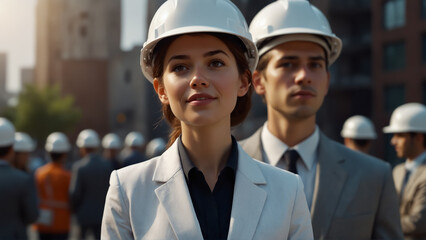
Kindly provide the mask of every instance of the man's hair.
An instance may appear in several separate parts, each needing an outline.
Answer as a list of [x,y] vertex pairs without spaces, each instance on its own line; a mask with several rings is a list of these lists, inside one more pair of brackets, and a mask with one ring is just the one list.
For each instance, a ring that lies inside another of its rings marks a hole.
[[0,158],[5,157],[11,150],[13,146],[11,145],[9,146],[4,146],[0,147]]
[[54,162],[58,162],[61,158],[62,156],[66,154],[66,153],[51,152],[50,155],[51,160]]
[[354,142],[356,146],[360,147],[364,147],[368,145],[371,141],[370,139],[353,139]]

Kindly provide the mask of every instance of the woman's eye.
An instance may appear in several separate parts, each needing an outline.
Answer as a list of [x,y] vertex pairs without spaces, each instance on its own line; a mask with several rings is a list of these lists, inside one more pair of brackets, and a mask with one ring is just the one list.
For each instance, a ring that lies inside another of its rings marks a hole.
[[180,72],[188,69],[184,66],[182,65],[177,65],[173,67],[172,70],[174,72]]
[[286,68],[290,68],[294,66],[294,64],[290,62],[285,62],[281,64],[280,65],[280,66]]
[[225,65],[222,61],[218,60],[215,60],[211,62],[210,65],[212,67],[221,67]]

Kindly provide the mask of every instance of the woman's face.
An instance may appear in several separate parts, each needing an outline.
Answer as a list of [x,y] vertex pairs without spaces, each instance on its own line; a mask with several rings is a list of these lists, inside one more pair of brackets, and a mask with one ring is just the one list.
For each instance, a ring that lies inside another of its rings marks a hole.
[[236,104],[237,96],[244,96],[247,92],[250,86],[247,79],[240,76],[235,58],[224,42],[213,36],[206,34],[199,34],[195,35],[184,35],[179,37],[170,44],[165,56],[162,83],[158,78],[154,79],[154,87],[160,99],[163,104],[169,104],[174,115],[181,121],[187,125],[194,126],[204,126],[214,124],[220,122],[230,124],[230,115]]

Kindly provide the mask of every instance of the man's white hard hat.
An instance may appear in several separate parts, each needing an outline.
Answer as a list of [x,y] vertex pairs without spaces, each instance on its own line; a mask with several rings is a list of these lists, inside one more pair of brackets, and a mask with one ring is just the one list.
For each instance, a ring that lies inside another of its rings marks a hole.
[[344,124],[341,132],[341,136],[345,138],[358,139],[376,139],[377,137],[375,130],[374,125],[371,120],[364,116],[359,115],[355,115],[347,119]]

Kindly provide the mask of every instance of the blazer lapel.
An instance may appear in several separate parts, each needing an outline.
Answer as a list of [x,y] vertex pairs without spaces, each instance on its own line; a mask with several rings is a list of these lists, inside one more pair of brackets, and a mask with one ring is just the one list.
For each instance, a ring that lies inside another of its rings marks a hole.
[[153,181],[164,183],[156,189],[155,192],[161,204],[164,208],[170,222],[170,224],[178,239],[202,239],[203,237],[192,203],[188,188],[186,183],[185,176],[181,167],[177,145],[176,141],[161,157],[153,176]]
[[414,196],[416,188],[419,184],[419,182],[423,181],[424,178],[422,178],[426,172],[426,158],[425,158],[415,171],[413,174],[409,179],[403,193],[405,199],[412,199]]
[[261,134],[263,127],[260,127],[252,136],[241,142],[240,143],[249,156],[251,156],[255,159],[259,160],[263,162],[263,155],[262,157],[263,148],[261,142]]
[[252,239],[256,229],[266,200],[267,194],[264,190],[259,187],[258,185],[266,184],[266,181],[262,173],[256,164],[239,146],[239,154],[238,167],[235,182],[233,202],[230,225],[228,236],[228,239]]
[[316,174],[315,186],[312,207],[311,211],[312,215],[312,222],[315,240],[316,239],[326,235],[339,201],[340,197],[347,175],[346,171],[342,165],[344,159],[338,155],[337,151],[333,149],[334,143],[330,140],[321,132],[318,150],[318,162]]

